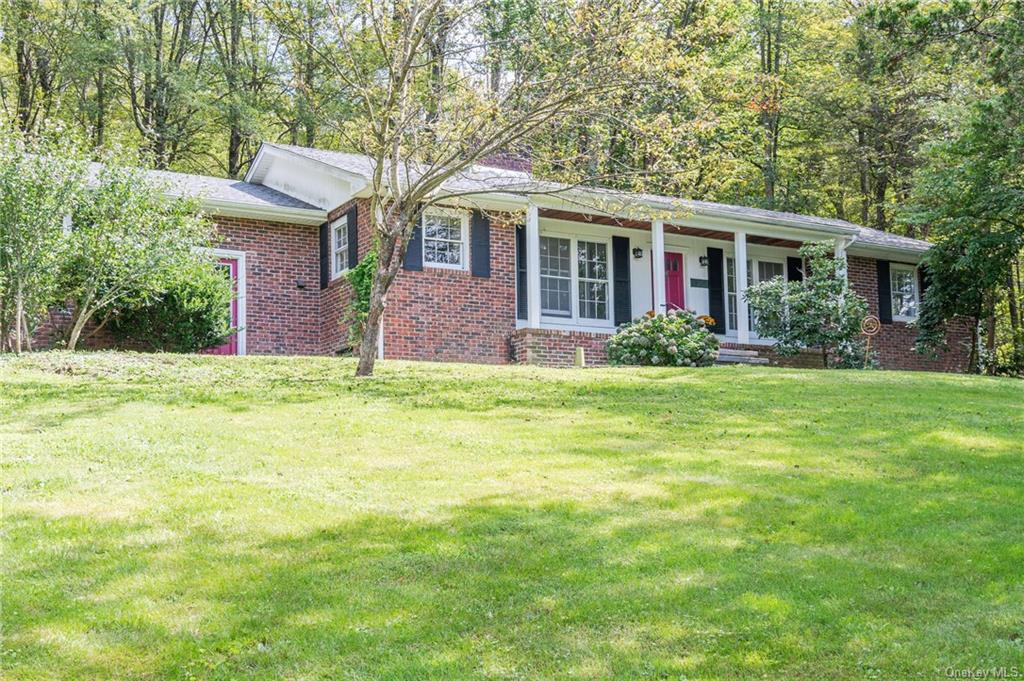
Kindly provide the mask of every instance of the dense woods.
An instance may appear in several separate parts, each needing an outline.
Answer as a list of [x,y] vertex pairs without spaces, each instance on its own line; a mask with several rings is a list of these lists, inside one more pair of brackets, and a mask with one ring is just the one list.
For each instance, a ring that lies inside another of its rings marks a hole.
[[[9,126],[28,134],[64,134],[99,155],[115,146],[139,151],[156,168],[242,177],[261,140],[361,151],[364,140],[355,131],[373,130],[374,99],[388,89],[368,87],[397,39],[389,31],[396,25],[408,24],[418,4],[434,7],[416,48],[426,54],[424,87],[444,89],[446,97],[424,98],[426,128],[445,117],[429,106],[452,106],[452,93],[482,92],[479,102],[509,102],[510,108],[537,97],[536,90],[516,90],[528,68],[556,73],[560,58],[572,65],[588,49],[600,57],[595,64],[611,64],[601,50],[605,38],[579,17],[596,7],[609,17],[629,17],[630,40],[614,39],[615,70],[631,87],[595,88],[528,139],[510,137],[508,146],[529,148],[537,171],[559,179],[601,178],[602,183],[709,200],[835,217],[948,245],[937,257],[975,289],[970,296],[940,296],[925,320],[966,313],[985,330],[988,364],[1024,365],[1024,332],[1021,330],[1021,244],[1024,243],[1024,6],[1019,2],[666,0],[660,3],[479,0],[477,2],[319,2],[315,0],[3,0],[0,38],[0,101]],[[580,88],[583,69],[566,68],[567,87]],[[486,98],[486,92],[518,93],[519,99]],[[997,249],[998,257],[976,257]]]

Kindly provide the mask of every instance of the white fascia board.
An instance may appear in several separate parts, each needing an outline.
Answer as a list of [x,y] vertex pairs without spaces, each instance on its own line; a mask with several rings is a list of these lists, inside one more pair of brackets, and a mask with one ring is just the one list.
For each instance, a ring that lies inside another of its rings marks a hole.
[[882,246],[871,244],[862,244],[855,241],[847,247],[847,255],[889,260],[911,264],[919,264],[923,259],[927,251],[891,246]]
[[243,181],[247,183],[256,183],[253,179],[258,169],[262,169],[262,164],[264,155],[265,143],[261,142],[260,146],[254,159],[249,168]]
[[314,225],[319,225],[327,221],[327,211],[275,206],[263,206],[219,200],[200,198],[200,205],[203,211],[209,214],[295,224]]
[[[265,146],[266,153],[264,155],[271,160],[275,157],[287,158],[307,164],[311,167],[353,184],[362,186],[369,183],[369,178],[362,174],[340,168],[334,165],[298,153],[290,150],[272,146]],[[261,146],[261,153],[265,148]]]

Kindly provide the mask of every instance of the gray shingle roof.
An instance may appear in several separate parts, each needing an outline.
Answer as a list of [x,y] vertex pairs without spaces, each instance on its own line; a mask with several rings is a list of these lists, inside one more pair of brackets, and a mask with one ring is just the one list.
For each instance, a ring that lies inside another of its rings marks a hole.
[[171,192],[187,196],[255,206],[319,210],[317,207],[298,199],[266,186],[237,180],[164,171],[149,171],[148,175],[158,182],[166,185]]
[[931,247],[931,243],[857,225],[859,232],[855,243],[863,245],[912,251],[925,252]]
[[[808,228],[819,227],[852,235],[856,244],[874,247],[923,252],[931,248],[929,243],[865,227],[843,220],[687,199],[653,194],[623,192],[600,188],[585,188],[586,192],[628,202],[631,197],[670,209],[691,210],[696,213],[710,214],[765,223],[795,223]],[[463,192],[502,191],[512,193],[549,192],[567,189],[568,185],[536,180],[529,173],[477,165],[446,182],[445,190],[455,193]],[[369,178],[373,171],[373,161],[366,155],[271,143],[265,143],[266,146],[285,150],[335,168]],[[421,168],[411,164],[404,172],[412,173],[419,172]]]
[[[285,208],[320,211],[317,207],[266,186],[231,179],[181,173],[168,171],[149,170],[145,172],[160,188],[166,188],[169,194],[243,205],[258,208]],[[90,163],[89,174],[96,175],[102,167],[100,163]]]

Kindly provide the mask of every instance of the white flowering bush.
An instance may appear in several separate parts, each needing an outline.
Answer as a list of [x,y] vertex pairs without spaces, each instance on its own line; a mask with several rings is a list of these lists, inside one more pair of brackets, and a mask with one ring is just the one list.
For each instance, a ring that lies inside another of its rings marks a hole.
[[719,344],[717,339],[708,327],[706,321],[697,317],[694,312],[687,310],[672,310],[665,314],[650,314],[644,317],[621,326],[618,331],[608,342],[609,361],[614,364],[699,367],[711,365],[717,360]]

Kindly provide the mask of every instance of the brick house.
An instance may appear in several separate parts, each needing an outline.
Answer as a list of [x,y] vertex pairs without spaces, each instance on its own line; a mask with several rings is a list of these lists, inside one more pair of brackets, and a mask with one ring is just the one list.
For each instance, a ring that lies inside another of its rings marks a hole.
[[[605,342],[617,325],[650,311],[685,307],[712,316],[723,347],[767,352],[772,340],[758,337],[743,294],[749,284],[781,276],[793,281],[803,276],[797,250],[804,241],[829,241],[847,265],[847,277],[884,323],[873,343],[885,368],[957,371],[966,367],[968,328],[950,328],[950,351],[933,360],[913,353],[914,327],[924,282],[917,267],[929,244],[837,220],[643,194],[566,188],[536,181],[525,171],[478,166],[443,187],[453,198],[426,212],[411,242],[403,268],[390,291],[380,343],[383,358],[500,363],[531,361],[554,365],[569,365],[580,346],[591,364],[605,361]],[[233,310],[240,333],[222,352],[262,354],[334,354],[350,351],[346,318],[352,292],[343,274],[371,248],[373,238],[369,222],[370,160],[359,155],[264,143],[244,181],[157,172],[174,192],[198,196],[224,238],[217,253],[236,279],[239,297]],[[788,360],[817,366],[817,355]]]

